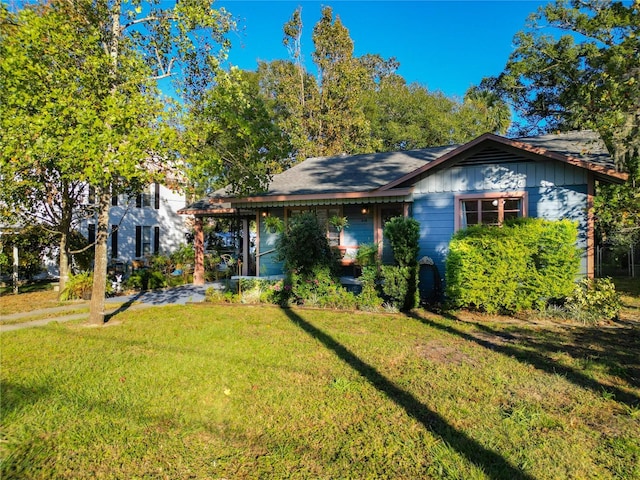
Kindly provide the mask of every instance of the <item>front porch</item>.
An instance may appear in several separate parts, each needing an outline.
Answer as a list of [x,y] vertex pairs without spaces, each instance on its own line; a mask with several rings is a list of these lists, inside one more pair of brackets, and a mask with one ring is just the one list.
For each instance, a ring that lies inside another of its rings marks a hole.
[[[284,274],[282,263],[277,260],[276,244],[279,237],[292,218],[305,212],[313,212],[321,225],[325,228],[330,245],[335,249],[342,269],[341,276],[348,279],[345,285],[351,285],[359,275],[359,267],[357,258],[360,248],[365,245],[370,249],[375,246],[379,257],[383,263],[392,263],[391,252],[383,238],[383,225],[390,218],[397,216],[407,216],[410,212],[410,203],[400,202],[395,198],[384,197],[379,199],[369,198],[340,203],[327,201],[265,202],[250,206],[225,204],[214,208],[192,208],[181,213],[194,213],[194,245],[195,249],[194,284],[199,285],[204,284],[206,276],[204,259],[206,242],[204,232],[204,222],[207,217],[232,219],[237,227],[237,232],[255,232],[255,248],[251,248],[250,235],[236,232],[237,243],[233,247],[233,254],[237,263],[232,266],[232,277],[243,278],[276,278]],[[279,223],[281,228],[274,228]]]

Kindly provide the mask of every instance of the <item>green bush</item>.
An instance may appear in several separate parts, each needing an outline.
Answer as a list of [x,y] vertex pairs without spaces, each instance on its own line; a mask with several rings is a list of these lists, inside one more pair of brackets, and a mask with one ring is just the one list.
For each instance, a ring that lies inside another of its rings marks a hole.
[[418,223],[414,218],[400,217],[394,217],[387,222],[384,227],[384,235],[390,242],[397,267],[383,267],[382,274],[384,279],[383,286],[383,291],[391,300],[395,307],[407,311],[417,306],[419,302],[418,283],[419,279],[418,272],[418,261],[420,228]]
[[406,217],[394,217],[384,224],[384,235],[389,241],[393,251],[394,259],[399,266],[404,267],[409,267],[417,265],[417,258],[419,251],[419,243],[420,229],[419,224],[415,219]]
[[[60,295],[60,299],[63,301],[78,299],[87,299],[91,298],[91,294],[93,287],[93,272],[89,271],[85,271],[74,275],[72,273],[65,284],[65,288]],[[112,287],[111,283],[108,279],[105,286],[105,293],[108,295],[112,294]]]
[[417,274],[417,269],[414,267],[406,267],[386,265],[382,267],[382,289],[385,296],[392,305],[396,308],[405,311],[409,310],[415,307],[419,303],[418,292],[416,286],[418,281]]
[[367,267],[377,265],[379,260],[378,257],[378,253],[379,247],[378,243],[366,243],[359,245],[356,255],[355,263],[362,267]]
[[357,308],[366,311],[375,311],[379,310],[383,303],[379,290],[380,276],[377,265],[373,266],[364,266],[362,270],[362,274],[359,278],[362,285],[362,289],[360,293],[357,297]]
[[621,301],[614,284],[609,278],[599,278],[597,279],[584,279],[576,285],[571,295],[568,296],[564,306],[567,311],[574,313],[574,317],[582,320],[587,323],[592,323],[599,320],[610,320],[618,317],[621,306]]
[[167,280],[161,271],[156,270],[152,270],[148,268],[144,268],[136,271],[129,277],[126,284],[129,288],[145,290],[151,290],[167,287]]
[[89,271],[85,271],[74,275],[69,275],[69,277],[65,284],[65,288],[60,295],[60,299],[64,301],[78,299],[88,299],[91,294],[93,283],[93,273]]
[[276,245],[277,259],[284,262],[285,272],[295,272],[305,275],[311,272],[317,267],[334,267],[335,261],[324,228],[320,226],[315,214],[308,212],[292,218],[286,231],[279,236]]
[[577,225],[567,220],[551,221],[540,219],[518,219],[500,227],[490,226],[474,226],[457,232],[450,243],[446,264],[447,296],[453,307],[475,309],[492,313],[500,312],[511,313],[534,308],[543,308],[550,300],[565,297],[572,292],[580,261],[580,251],[576,248]]

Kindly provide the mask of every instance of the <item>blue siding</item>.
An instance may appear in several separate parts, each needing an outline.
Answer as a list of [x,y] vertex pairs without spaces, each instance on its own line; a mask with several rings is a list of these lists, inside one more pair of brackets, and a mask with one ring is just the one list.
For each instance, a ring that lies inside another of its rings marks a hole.
[[373,209],[370,208],[366,215],[361,214],[362,206],[356,205],[348,205],[343,207],[343,215],[349,220],[349,225],[343,230],[341,244],[351,246],[361,245],[365,243],[372,243],[374,240]]
[[[260,255],[258,276],[279,275],[283,273],[283,267],[282,263],[275,260],[276,253],[275,250],[276,241],[279,235],[266,232],[262,218],[259,218],[259,239],[258,254]],[[284,218],[284,208],[276,208],[269,211],[269,215],[276,216],[282,219]]]
[[526,191],[528,199],[527,211],[529,217],[539,217],[552,220],[568,218],[577,221],[579,225],[579,236],[578,245],[585,252],[582,260],[581,273],[586,275],[587,215],[587,176],[585,170],[558,162],[523,162],[455,167],[438,172],[417,182],[414,192],[413,216],[421,224],[420,257],[427,256],[432,257],[440,274],[444,276],[445,260],[448,250],[448,245],[455,228],[454,209],[455,196],[459,194],[481,194],[495,192]]

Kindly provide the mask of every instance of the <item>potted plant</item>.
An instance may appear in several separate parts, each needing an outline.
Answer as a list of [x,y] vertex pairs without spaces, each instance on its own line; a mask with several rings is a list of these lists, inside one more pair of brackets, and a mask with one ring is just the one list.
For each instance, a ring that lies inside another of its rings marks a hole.
[[339,232],[350,224],[349,223],[347,217],[335,215],[331,217],[330,216],[329,223]]
[[265,216],[263,220],[264,227],[266,232],[271,234],[282,233],[284,230],[284,224],[282,220],[278,217],[274,216]]

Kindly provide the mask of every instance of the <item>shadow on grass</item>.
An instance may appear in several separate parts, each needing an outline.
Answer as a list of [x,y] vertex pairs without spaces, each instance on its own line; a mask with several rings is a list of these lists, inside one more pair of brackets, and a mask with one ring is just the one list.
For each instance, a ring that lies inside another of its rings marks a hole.
[[14,414],[36,403],[41,399],[49,396],[51,392],[49,388],[43,385],[34,385],[28,386],[3,380],[0,384],[0,398],[2,398],[2,409],[4,415]]
[[295,312],[289,309],[283,310],[292,322],[312,337],[320,342],[328,349],[332,351],[343,361],[366,379],[372,385],[400,407],[411,417],[419,422],[432,433],[440,438],[469,461],[479,467],[492,479],[534,479],[511,464],[499,454],[486,448],[476,441],[454,427],[439,414],[431,410],[410,393],[398,387],[373,367],[362,360],[347,348],[332,337],[305,320]]
[[[640,368],[638,357],[639,350],[637,333],[629,334],[629,329],[623,328],[617,333],[599,331],[599,338],[596,344],[592,343],[598,336],[592,331],[589,335],[577,333],[574,337],[574,345],[563,344],[561,338],[539,342],[530,336],[530,332],[521,335],[517,330],[503,332],[479,323],[473,323],[474,327],[481,331],[483,335],[475,335],[449,325],[425,318],[409,312],[408,316],[426,325],[475,343],[490,350],[512,357],[520,362],[527,364],[547,373],[561,375],[574,384],[599,394],[605,392],[612,393],[617,401],[632,407],[640,405],[640,397],[618,387],[601,383],[575,368],[560,364],[544,354],[562,352],[579,359],[595,358],[601,355],[610,356],[608,368],[611,374],[619,374],[624,371],[629,384],[637,387]],[[444,314],[445,318],[463,323],[465,322],[452,314]],[[623,344],[629,350],[616,353],[612,350]]]
[[114,311],[104,316],[104,323],[107,323],[110,319],[119,314],[124,312],[130,308],[145,292],[138,292]]

